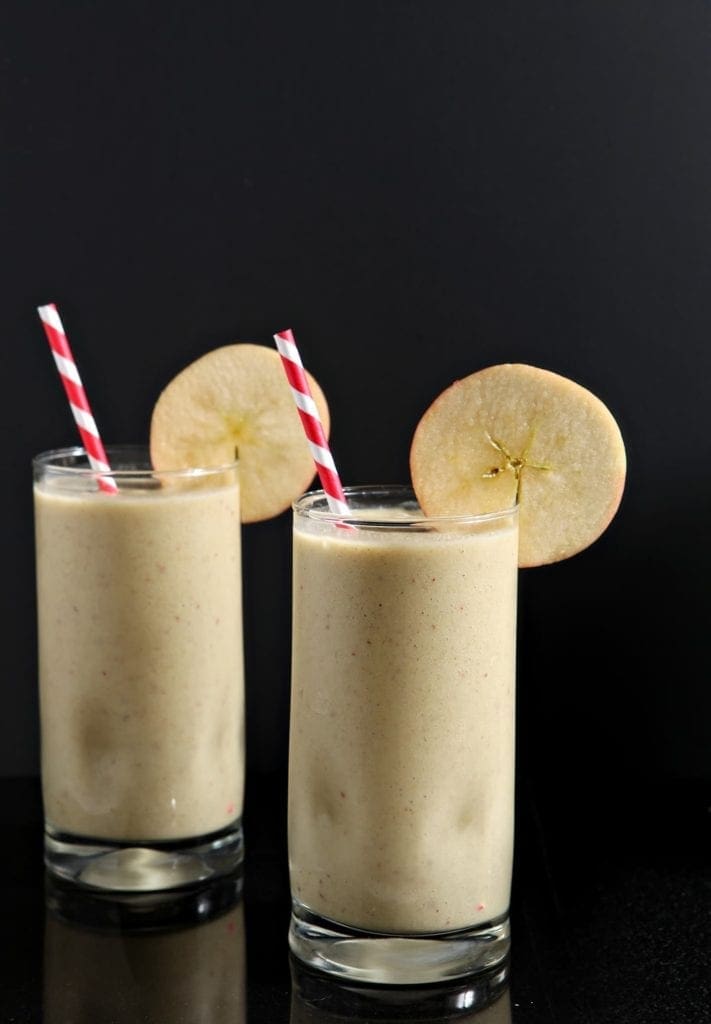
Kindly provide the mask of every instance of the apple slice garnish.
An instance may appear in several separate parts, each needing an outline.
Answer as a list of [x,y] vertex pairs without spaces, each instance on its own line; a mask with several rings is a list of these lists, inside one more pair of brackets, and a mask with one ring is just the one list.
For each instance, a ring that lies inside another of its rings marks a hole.
[[574,555],[597,539],[612,519],[621,501],[626,471],[625,448],[618,425],[607,407],[591,392],[559,374],[522,364],[505,364],[484,369],[452,384],[429,407],[416,428],[409,457],[413,486],[422,510],[429,515],[479,514],[496,511],[519,504],[519,564],[524,567],[554,562]]
[[[157,470],[220,466],[231,463],[237,453],[239,460],[241,519],[247,523],[270,518],[282,512],[307,488],[314,476],[315,467],[278,353],[274,350],[251,343],[236,343],[210,351],[189,365],[172,380],[160,395],[153,411],[150,432],[150,451],[153,464]],[[327,435],[329,428],[329,411],[323,392],[314,378],[306,374]]]

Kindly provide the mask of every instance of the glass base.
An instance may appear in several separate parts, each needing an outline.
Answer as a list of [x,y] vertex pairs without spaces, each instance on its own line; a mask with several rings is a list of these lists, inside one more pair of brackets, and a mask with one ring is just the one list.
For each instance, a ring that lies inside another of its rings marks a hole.
[[[478,1024],[511,1022],[509,987],[510,961],[508,957],[491,969],[445,983],[422,986],[394,986],[366,984],[333,978],[304,966],[291,956],[292,992],[291,1024],[313,1024],[316,1020],[323,1024],[345,1024],[350,1021],[419,1022],[429,1024],[457,1021],[474,1021]],[[485,1013],[491,1007],[491,1015]]]
[[290,949],[295,957],[313,969],[347,981],[383,985],[416,985],[442,983],[492,968],[505,960],[510,949],[510,932],[508,915],[475,928],[446,932],[397,936],[354,929],[317,916],[297,901],[293,901],[289,940]]
[[192,886],[235,873],[242,865],[244,849],[241,819],[228,829],[191,839],[162,842],[122,843],[72,836],[45,828],[45,864],[49,873],[65,881],[91,889],[121,893],[155,892]]
[[243,889],[243,876],[241,867],[236,873],[181,889],[146,892],[116,892],[87,887],[63,880],[49,873],[45,874],[45,905],[54,918],[66,924],[76,925],[86,929],[98,929],[107,934],[135,934],[145,932],[175,931],[206,923],[226,913],[239,903]]

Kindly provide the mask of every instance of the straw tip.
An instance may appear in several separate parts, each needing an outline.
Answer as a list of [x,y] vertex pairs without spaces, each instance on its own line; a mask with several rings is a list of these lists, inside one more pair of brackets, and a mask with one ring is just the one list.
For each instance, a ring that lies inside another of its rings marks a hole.
[[62,331],[62,326],[58,311],[55,303],[50,303],[36,307],[38,314],[43,323],[56,329]]

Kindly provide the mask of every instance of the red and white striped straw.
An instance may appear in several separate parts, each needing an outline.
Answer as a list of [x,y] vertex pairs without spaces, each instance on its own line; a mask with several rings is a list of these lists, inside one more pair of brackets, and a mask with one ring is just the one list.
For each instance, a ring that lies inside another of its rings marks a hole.
[[292,331],[288,329],[277,333],[274,337],[291,390],[330,510],[337,514],[346,515],[350,512],[336,467],[325,434],[318,410],[311,393],[306,375]]
[[[41,320],[85,450],[91,467],[98,472],[109,473],[110,468],[102,442],[66,335],[56,306],[54,303],[38,307],[38,313]],[[105,492],[116,493],[118,489],[115,480],[109,476],[102,476],[98,478],[98,486]]]

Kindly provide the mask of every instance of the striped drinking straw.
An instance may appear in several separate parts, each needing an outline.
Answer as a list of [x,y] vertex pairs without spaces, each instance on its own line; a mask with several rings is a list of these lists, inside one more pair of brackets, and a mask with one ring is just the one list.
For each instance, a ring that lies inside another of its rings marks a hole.
[[336,467],[325,434],[318,410],[311,393],[306,375],[292,331],[288,329],[273,335],[306,436],[330,510],[337,514],[347,516],[350,512]]
[[[106,455],[70,346],[55,304],[53,303],[38,307],[38,313],[41,320],[85,450],[91,467],[99,473],[110,473],[110,467]],[[108,493],[116,493],[118,489],[115,480],[109,476],[98,476],[98,485],[100,489]]]

